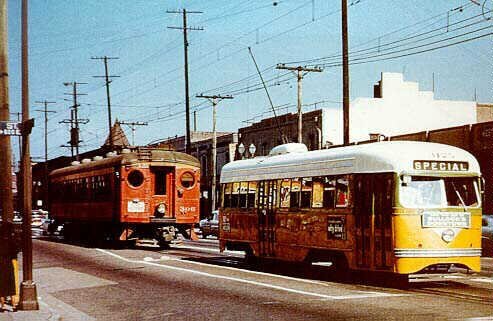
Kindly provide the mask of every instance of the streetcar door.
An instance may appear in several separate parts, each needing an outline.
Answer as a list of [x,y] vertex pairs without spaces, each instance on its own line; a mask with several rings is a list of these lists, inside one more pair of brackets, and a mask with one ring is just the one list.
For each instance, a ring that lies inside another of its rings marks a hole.
[[164,201],[166,209],[166,213],[160,215],[166,217],[170,216],[174,217],[175,214],[173,201],[174,201],[173,197],[175,193],[174,188],[173,182],[171,180],[173,179],[174,167],[160,167],[152,167],[153,179],[153,191],[151,192],[153,201],[154,204],[158,204]]
[[265,257],[273,257],[275,254],[274,248],[275,242],[275,207],[277,195],[277,181],[260,181],[258,187],[258,204],[257,208],[258,218],[258,223],[259,255]]
[[394,188],[393,183],[393,173],[385,173],[374,176],[374,183],[373,196],[374,200],[373,213],[374,217],[373,222],[373,237],[374,247],[373,258],[375,268],[382,270],[391,268],[392,248],[391,223],[393,200],[393,192]]
[[370,268],[371,248],[371,221],[373,209],[373,192],[372,194],[373,184],[372,175],[362,174],[360,175],[355,175],[354,184],[354,204],[355,226],[355,239],[356,261],[357,266],[363,268]]
[[393,199],[393,174],[389,173],[381,174],[367,174],[355,175],[354,186],[354,200],[356,259],[357,266],[363,268],[375,268],[381,270],[388,269],[391,265],[391,218]]

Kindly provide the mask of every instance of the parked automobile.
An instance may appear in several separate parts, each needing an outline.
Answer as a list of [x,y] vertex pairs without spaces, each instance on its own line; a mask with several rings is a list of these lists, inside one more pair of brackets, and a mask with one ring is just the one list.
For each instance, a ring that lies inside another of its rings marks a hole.
[[43,221],[48,218],[48,212],[40,209],[41,210],[34,210],[32,211],[31,222],[31,226],[34,228],[39,228],[43,225]]
[[485,256],[493,256],[493,215],[483,215],[482,222],[482,255]]
[[206,238],[207,236],[212,235],[218,237],[219,231],[219,212],[220,211],[216,210],[212,212],[210,216],[202,220],[200,220],[199,225],[200,229],[202,233],[202,238]]

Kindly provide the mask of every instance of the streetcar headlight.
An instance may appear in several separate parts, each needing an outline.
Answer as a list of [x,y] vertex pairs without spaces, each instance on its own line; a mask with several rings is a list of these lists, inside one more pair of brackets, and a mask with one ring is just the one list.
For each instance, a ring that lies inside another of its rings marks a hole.
[[455,233],[452,229],[448,229],[442,232],[442,237],[443,241],[447,242],[447,243],[451,242],[454,238],[455,237]]
[[161,214],[165,214],[166,210],[166,207],[164,203],[160,203],[157,207],[156,209],[157,213]]

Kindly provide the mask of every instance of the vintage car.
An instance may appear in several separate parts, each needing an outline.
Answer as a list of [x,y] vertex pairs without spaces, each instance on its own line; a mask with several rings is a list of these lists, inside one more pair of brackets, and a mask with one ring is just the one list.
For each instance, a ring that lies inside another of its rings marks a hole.
[[211,215],[204,219],[199,221],[199,226],[202,233],[202,238],[206,238],[207,236],[212,235],[218,237],[219,225],[218,217],[219,215],[219,210],[214,210],[216,211],[212,211]]
[[493,256],[493,215],[483,215],[482,222],[482,256]]

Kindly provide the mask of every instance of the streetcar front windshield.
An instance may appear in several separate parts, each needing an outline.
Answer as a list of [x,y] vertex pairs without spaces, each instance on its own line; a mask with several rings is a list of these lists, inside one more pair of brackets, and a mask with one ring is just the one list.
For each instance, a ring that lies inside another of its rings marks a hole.
[[435,207],[449,207],[453,206],[464,207],[475,207],[479,206],[479,197],[477,179],[473,177],[445,177],[447,178],[434,177],[412,176],[407,182],[402,184],[400,190],[400,202],[402,206],[410,208]]

